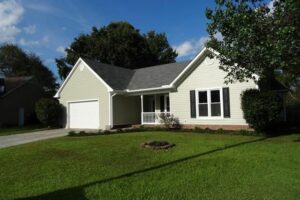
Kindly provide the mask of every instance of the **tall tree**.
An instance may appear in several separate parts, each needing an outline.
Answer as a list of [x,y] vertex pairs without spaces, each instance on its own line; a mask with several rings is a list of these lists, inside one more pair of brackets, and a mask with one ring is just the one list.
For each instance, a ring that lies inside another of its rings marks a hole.
[[126,22],[115,22],[100,28],[93,27],[90,34],[83,34],[76,38],[75,38],[70,47],[66,49],[66,56],[62,58],[56,59],[59,74],[62,79],[66,77],[71,68],[79,57],[94,59],[98,60],[104,63],[120,66],[132,69],[154,65],[175,62],[175,58],[177,57],[177,53],[170,46],[164,33],[156,33],[155,31],[151,31],[145,34],[141,34],[139,30],[135,28],[130,24]]
[[51,93],[54,92],[57,87],[56,79],[54,77],[53,73],[44,65],[39,57],[34,54],[29,54],[25,53],[22,49],[15,45],[9,44],[4,45],[0,46],[0,69],[7,77],[14,76],[34,76],[38,80],[41,85],[46,91]]
[[150,51],[150,56],[151,54],[152,58],[150,61],[149,65],[154,65],[170,63],[175,62],[175,58],[177,57],[177,53],[170,47],[170,45],[166,36],[165,33],[157,33],[154,31],[149,31],[148,33],[144,34],[144,38],[146,39],[147,44]]
[[[208,47],[212,47],[220,53],[219,58],[221,62],[221,68],[228,73],[227,78],[227,82],[238,81],[242,81],[253,78],[254,73],[260,75],[261,79],[270,80],[274,79],[275,71],[280,72],[283,78],[288,85],[294,85],[300,76],[300,22],[299,18],[300,10],[300,2],[297,0],[274,0],[271,8],[265,4],[263,0],[216,0],[216,7],[213,9],[206,9],[206,15],[209,21],[207,30],[211,39],[207,44]],[[219,34],[223,36],[222,40],[218,40],[216,35]]]

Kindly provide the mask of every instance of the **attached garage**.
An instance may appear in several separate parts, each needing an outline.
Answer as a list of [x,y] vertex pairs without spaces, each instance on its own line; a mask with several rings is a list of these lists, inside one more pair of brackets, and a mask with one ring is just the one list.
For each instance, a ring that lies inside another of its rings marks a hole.
[[100,124],[99,111],[100,113],[99,105],[99,101],[97,100],[89,100],[91,101],[87,101],[69,102],[68,105],[69,114],[68,116],[69,128],[74,129],[98,129],[100,128]]

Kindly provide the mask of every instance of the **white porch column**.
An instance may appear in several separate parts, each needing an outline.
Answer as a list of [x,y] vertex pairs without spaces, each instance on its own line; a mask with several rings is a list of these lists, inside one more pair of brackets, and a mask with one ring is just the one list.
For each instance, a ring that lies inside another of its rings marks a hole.
[[141,124],[143,124],[143,95],[141,95]]
[[117,93],[110,92],[109,95],[109,125],[108,129],[112,129],[113,127],[113,123],[114,125],[113,120],[113,98],[116,94]]

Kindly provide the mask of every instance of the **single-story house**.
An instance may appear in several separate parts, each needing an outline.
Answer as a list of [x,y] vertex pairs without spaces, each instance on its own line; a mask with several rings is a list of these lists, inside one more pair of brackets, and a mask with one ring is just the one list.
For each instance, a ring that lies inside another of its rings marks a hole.
[[192,127],[196,126],[213,128],[234,129],[239,129],[248,128],[248,125],[243,117],[243,112],[241,108],[241,93],[245,90],[251,88],[257,88],[257,84],[252,80],[245,82],[239,82],[228,84],[224,83],[225,72],[219,68],[219,62],[216,57],[212,58],[207,54],[212,53],[218,53],[205,47],[194,59],[188,62],[180,62],[142,68],[133,70],[106,64],[92,60],[80,58],[75,65],[63,83],[55,96],[66,109],[65,119],[63,124],[66,128],[77,129],[110,129],[117,126],[138,124],[149,125],[156,125],[161,123],[160,117],[160,113],[170,113],[179,119],[180,124],[186,127]]
[[0,81],[0,126],[23,126],[36,120],[34,110],[36,101],[44,95],[44,91],[42,87],[38,84],[37,80],[33,77],[5,77],[1,74]]

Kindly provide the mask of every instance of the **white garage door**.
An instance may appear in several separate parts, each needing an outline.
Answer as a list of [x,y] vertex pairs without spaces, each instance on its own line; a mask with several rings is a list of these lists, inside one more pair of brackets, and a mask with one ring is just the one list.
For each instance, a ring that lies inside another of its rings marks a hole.
[[99,129],[100,120],[99,119],[99,102],[97,101],[88,101],[84,102],[77,102],[69,103],[69,128],[88,129]]

